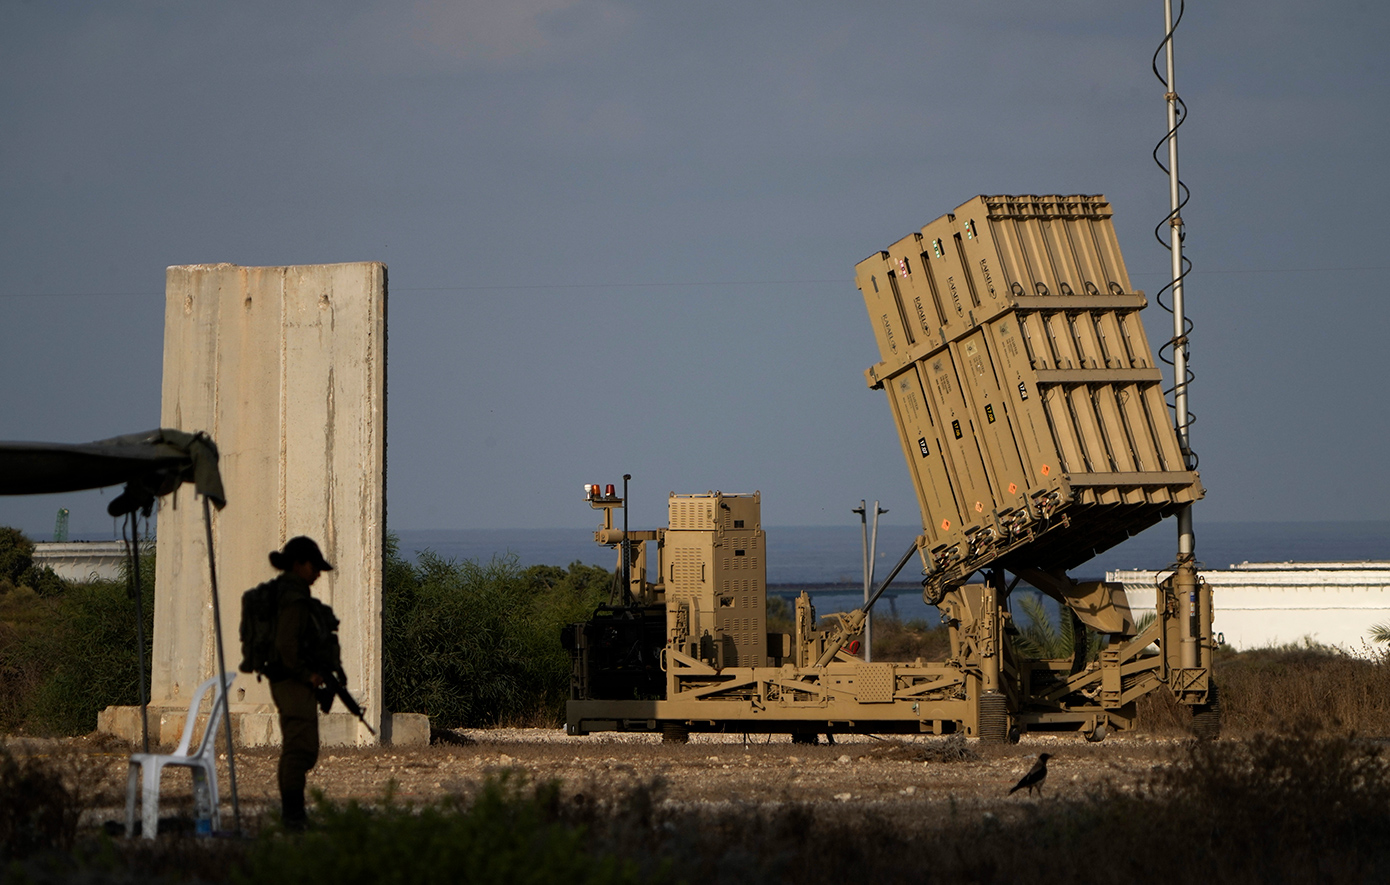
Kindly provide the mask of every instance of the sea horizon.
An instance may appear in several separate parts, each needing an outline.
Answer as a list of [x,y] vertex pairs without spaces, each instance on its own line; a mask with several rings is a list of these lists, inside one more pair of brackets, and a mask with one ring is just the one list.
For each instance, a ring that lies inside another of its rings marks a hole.
[[[1199,522],[1196,529],[1198,561],[1207,569],[1221,569],[1244,562],[1390,561],[1390,521],[1289,522],[1285,521]],[[804,590],[811,595],[819,614],[852,609],[863,601],[863,559],[861,526],[851,524],[843,526],[766,526],[768,595],[789,600]],[[513,557],[519,567],[542,564],[567,567],[575,562],[615,569],[617,552],[593,542],[593,529],[564,528],[560,529],[404,530],[396,532],[401,556],[414,561],[426,549],[446,559],[481,561]],[[1070,572],[1075,580],[1103,580],[1109,570],[1161,570],[1174,561],[1176,550],[1176,523],[1171,518],[1102,553]],[[912,574],[899,578],[886,590],[877,610],[906,620],[921,619],[934,624],[940,613],[923,602],[916,569],[905,569]],[[915,525],[879,524],[875,582],[884,577],[921,531]]]
[[[1199,522],[1196,528],[1198,561],[1206,568],[1221,569],[1244,562],[1390,561],[1390,520],[1301,522],[1279,521]],[[469,559],[482,562],[514,556],[521,567],[540,564],[566,567],[575,561],[611,569],[616,565],[616,551],[593,542],[593,530],[584,528],[530,529],[432,529],[395,531],[401,555],[413,561],[426,549],[446,559]],[[764,526],[767,539],[767,578],[769,585],[863,585],[862,527],[851,524],[843,526]],[[1106,571],[1161,569],[1172,563],[1176,552],[1176,524],[1171,518],[1102,553],[1070,572],[1077,580],[1100,580]],[[875,558],[877,579],[881,579],[921,531],[912,524],[880,524]],[[894,587],[916,585],[917,577],[895,581]]]

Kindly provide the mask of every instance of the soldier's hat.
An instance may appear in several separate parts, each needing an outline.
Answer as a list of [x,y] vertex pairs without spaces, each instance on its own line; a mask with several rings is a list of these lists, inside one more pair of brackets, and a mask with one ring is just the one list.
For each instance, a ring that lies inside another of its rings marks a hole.
[[298,536],[289,540],[281,551],[273,551],[268,555],[272,566],[283,571],[289,570],[295,563],[308,562],[321,571],[329,571],[334,568],[324,559],[316,542],[306,536]]

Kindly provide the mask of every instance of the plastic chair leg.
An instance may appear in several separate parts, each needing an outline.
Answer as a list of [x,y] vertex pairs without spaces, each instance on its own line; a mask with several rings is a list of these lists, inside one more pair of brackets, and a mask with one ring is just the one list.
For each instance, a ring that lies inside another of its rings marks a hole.
[[207,818],[213,832],[220,831],[219,802],[215,770],[206,764],[198,763],[189,765],[193,783],[195,819]]
[[217,775],[214,761],[209,764],[206,777],[209,800],[211,805],[211,813],[212,825],[214,832],[221,831],[220,806]]
[[160,782],[163,765],[158,761],[152,760],[144,766],[143,788],[142,827],[144,838],[153,839],[157,837],[159,814]]
[[127,838],[132,837],[135,823],[135,811],[137,792],[139,788],[139,776],[142,766],[133,762],[128,765],[128,778],[126,803],[125,834]]

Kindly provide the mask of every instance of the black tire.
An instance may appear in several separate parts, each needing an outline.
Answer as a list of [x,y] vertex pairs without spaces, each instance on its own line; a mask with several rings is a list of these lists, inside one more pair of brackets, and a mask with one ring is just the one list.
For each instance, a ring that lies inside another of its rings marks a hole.
[[661,727],[662,739],[663,743],[685,744],[689,742],[689,728],[684,722],[662,722]]
[[1218,687],[1213,681],[1209,688],[1207,703],[1194,706],[1191,727],[1193,735],[1199,740],[1216,740],[1221,734],[1221,706]]
[[1083,736],[1087,742],[1098,743],[1102,741],[1108,736],[1109,730],[1109,723],[1101,722],[1092,730],[1083,732]]
[[1010,723],[1005,696],[997,692],[986,692],[980,697],[978,709],[978,736],[982,742],[1005,743],[1009,741]]

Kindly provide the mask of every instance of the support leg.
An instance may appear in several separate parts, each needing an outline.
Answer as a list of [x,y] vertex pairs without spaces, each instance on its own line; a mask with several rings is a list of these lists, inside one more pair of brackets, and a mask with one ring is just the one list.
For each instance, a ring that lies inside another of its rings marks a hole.
[[147,839],[155,839],[158,831],[160,784],[162,766],[156,762],[150,761],[143,765],[142,814],[142,836]]
[[128,775],[126,805],[125,834],[127,838],[131,838],[134,834],[136,798],[140,785],[140,764],[132,761],[128,767]]

